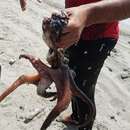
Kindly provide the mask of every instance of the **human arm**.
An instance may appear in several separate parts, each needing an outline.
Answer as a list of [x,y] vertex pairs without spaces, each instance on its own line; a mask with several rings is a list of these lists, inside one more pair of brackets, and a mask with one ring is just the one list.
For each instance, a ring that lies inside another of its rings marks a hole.
[[88,19],[90,19],[87,23],[87,17],[86,20],[86,26],[88,26],[94,24],[108,22],[122,20],[130,17],[130,0],[105,0],[91,4],[87,5],[83,5],[82,8],[83,9],[87,11],[85,12],[89,11],[89,14]]
[[58,43],[58,47],[61,47],[66,48],[70,46],[80,39],[81,34],[84,28],[85,27],[89,26],[93,24],[108,22],[120,20],[130,17],[130,0],[104,0],[99,2],[83,5],[76,7],[70,8],[66,10],[69,15],[69,21],[68,25],[65,29],[63,33],[66,32],[64,33],[68,32],[68,34],[62,36],[60,42]]

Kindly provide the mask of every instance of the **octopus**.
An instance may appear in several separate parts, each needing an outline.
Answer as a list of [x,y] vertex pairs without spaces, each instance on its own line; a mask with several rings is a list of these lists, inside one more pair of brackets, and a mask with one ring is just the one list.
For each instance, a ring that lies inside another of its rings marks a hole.
[[[49,64],[49,66],[42,62],[40,59],[28,54],[21,54],[19,57],[20,59],[23,58],[27,59],[37,71],[37,73],[32,75],[23,75],[18,78],[12,85],[8,87],[8,89],[3,92],[0,96],[0,102],[17,88],[22,85],[26,83],[29,84],[34,84],[37,88],[37,94],[45,98],[52,97],[54,98],[52,100],[57,99],[56,105],[55,106],[48,115],[44,122],[43,123],[40,130],[46,130],[50,125],[56,118],[56,117],[60,115],[60,113],[67,109],[72,99],[72,98],[76,96],[80,98],[87,104],[89,112],[87,115],[87,117],[86,121],[80,124],[77,124],[77,127],[83,127],[87,125],[90,121],[92,121],[95,114],[95,109],[94,105],[88,97],[79,89],[74,80],[75,75],[74,71],[71,70],[68,65],[68,60],[65,58],[64,53],[64,49],[55,47],[58,41],[59,41],[62,34],[62,30],[67,26],[69,18],[65,12],[60,12],[62,13],[54,13],[49,17],[45,17],[42,22],[43,38],[49,49],[47,57],[47,61]],[[56,88],[56,92],[47,92],[47,88],[49,88],[52,83],[54,83]],[[20,0],[21,2],[26,0]]]

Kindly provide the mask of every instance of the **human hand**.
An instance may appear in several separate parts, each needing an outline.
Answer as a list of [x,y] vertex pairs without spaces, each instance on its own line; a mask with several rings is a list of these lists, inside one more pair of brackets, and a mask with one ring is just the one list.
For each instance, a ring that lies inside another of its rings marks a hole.
[[68,24],[64,29],[62,33],[61,37],[58,43],[57,44],[58,47],[61,48],[67,48],[73,44],[78,42],[80,38],[81,34],[83,30],[86,25],[86,10],[81,6],[77,7],[75,7],[66,9],[66,13],[68,14],[69,20]]

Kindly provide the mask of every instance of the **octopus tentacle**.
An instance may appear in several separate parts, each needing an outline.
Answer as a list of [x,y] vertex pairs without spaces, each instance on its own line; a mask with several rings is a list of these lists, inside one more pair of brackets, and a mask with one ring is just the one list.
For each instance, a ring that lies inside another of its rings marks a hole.
[[[20,0],[20,4],[22,11],[25,11],[26,10],[27,0]],[[36,0],[40,3],[41,3],[41,0]]]
[[42,72],[50,72],[51,70],[51,68],[46,65],[38,58],[36,58],[31,55],[24,54],[19,56],[20,60],[22,58],[28,59],[36,70],[40,73],[39,74]]
[[[68,89],[66,89],[63,93],[62,97],[60,98],[63,98],[59,100],[59,97],[56,105],[49,114],[43,124],[41,128],[41,130],[46,130],[46,129],[55,118],[63,111],[69,106],[71,100],[71,96],[67,95]],[[56,87],[60,87],[62,86],[58,86]]]
[[36,58],[31,55],[24,54],[19,56],[20,60],[22,58],[28,59],[38,72],[41,78],[41,80],[39,82],[37,89],[37,93],[38,95],[43,97],[45,98],[54,97],[56,96],[56,92],[46,92],[46,89],[51,85],[53,81],[50,75],[51,68],[50,68],[46,65],[38,58]]
[[78,127],[82,127],[87,126],[88,123],[93,120],[93,118],[96,112],[96,109],[94,105],[91,100],[86,96],[88,95],[85,95],[85,93],[79,89],[75,82],[74,81],[73,77],[72,76],[71,72],[68,74],[70,74],[69,77],[70,75],[70,80],[71,86],[70,87],[73,94],[73,96],[77,96],[83,100],[81,101],[83,101],[87,104],[89,111],[89,113],[87,113],[89,118],[88,119],[87,121],[83,122],[83,123],[78,125]]
[[27,0],[20,0],[20,3],[22,11],[26,10],[26,8]]
[[48,115],[41,128],[41,130],[45,130],[58,115],[63,111],[68,108],[69,105],[71,101],[72,97],[72,93],[70,87],[69,76],[66,70],[66,66],[62,66],[57,69],[53,69],[53,73],[52,71],[51,75],[53,78],[53,80],[56,86],[55,86],[57,90],[57,103],[56,105],[49,115]]
[[39,74],[35,74],[37,75],[30,75],[32,76],[24,75],[20,76],[9,88],[2,93],[2,95],[0,95],[0,102],[7,96],[17,88],[21,85],[27,83],[33,84],[37,84],[38,81],[39,83],[40,78]]

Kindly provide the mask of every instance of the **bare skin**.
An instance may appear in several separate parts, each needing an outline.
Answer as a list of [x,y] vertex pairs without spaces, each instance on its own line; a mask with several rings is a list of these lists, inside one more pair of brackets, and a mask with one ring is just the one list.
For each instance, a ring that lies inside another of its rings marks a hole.
[[130,0],[104,0],[99,2],[83,5],[76,7],[66,9],[66,11],[69,15],[69,22],[67,26],[64,30],[64,32],[67,32],[67,34],[62,36],[60,41],[59,41],[57,45],[58,47],[67,48],[78,41],[80,38],[82,32],[85,26],[86,27],[87,27],[93,24],[108,22],[122,20],[130,17]]

